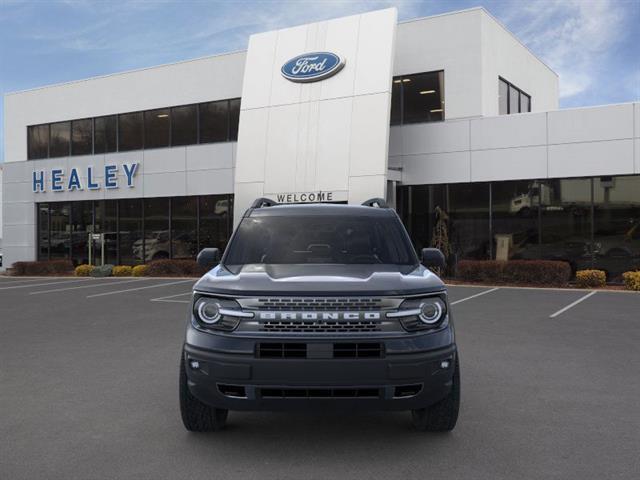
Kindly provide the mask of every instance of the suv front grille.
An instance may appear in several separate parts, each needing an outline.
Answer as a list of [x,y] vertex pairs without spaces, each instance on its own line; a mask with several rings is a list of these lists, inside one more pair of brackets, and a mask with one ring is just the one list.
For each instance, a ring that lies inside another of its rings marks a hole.
[[367,311],[380,309],[383,303],[381,298],[363,298],[319,297],[315,298],[307,297],[292,297],[290,298],[282,297],[257,298],[257,308],[261,310],[287,311]]
[[316,333],[351,333],[374,332],[381,331],[381,325],[380,321],[364,320],[336,321],[318,320],[297,321],[277,320],[270,321],[268,320],[260,322],[260,330],[265,331],[281,333],[309,332]]

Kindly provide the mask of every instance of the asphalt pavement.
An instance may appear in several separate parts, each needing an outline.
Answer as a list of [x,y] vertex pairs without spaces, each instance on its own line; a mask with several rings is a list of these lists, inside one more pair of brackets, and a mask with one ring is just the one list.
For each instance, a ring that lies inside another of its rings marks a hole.
[[300,414],[230,412],[227,430],[210,434],[189,434],[181,424],[178,403],[178,364],[192,280],[169,279],[0,278],[0,478],[5,479],[257,479],[379,479],[628,479],[637,478],[640,468],[640,294],[636,293],[478,287],[451,286],[450,293],[461,359],[462,401],[458,427],[450,434],[426,434],[411,430],[409,413],[341,414],[321,412]]

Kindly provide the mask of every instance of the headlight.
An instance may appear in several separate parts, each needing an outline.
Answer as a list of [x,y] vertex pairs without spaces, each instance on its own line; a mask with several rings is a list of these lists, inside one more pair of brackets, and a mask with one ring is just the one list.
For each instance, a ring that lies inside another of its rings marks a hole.
[[397,311],[387,313],[387,318],[397,318],[405,329],[409,331],[415,331],[439,327],[447,317],[446,298],[444,294],[427,297],[405,300]]
[[205,298],[201,298],[197,303],[196,307],[199,320],[208,325],[214,324],[218,322],[221,318],[220,311],[220,305],[214,300]]
[[196,294],[193,309],[193,317],[196,322],[196,326],[210,329],[231,331],[235,329],[243,318],[253,318],[254,313],[242,311],[238,303],[232,299],[217,298]]

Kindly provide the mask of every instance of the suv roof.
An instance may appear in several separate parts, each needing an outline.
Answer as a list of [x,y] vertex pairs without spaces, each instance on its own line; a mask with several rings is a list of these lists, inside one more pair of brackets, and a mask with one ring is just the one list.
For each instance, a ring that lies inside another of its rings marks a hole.
[[253,208],[248,211],[246,216],[250,217],[273,216],[280,216],[315,215],[335,215],[374,216],[392,216],[396,213],[391,209],[357,205],[327,204],[281,204],[257,208]]

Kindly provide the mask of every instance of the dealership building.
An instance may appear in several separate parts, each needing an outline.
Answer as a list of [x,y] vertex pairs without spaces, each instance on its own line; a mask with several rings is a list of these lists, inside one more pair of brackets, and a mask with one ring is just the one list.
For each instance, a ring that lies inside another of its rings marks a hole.
[[335,202],[355,204],[380,196],[398,211],[417,249],[434,244],[444,246],[453,267],[458,259],[519,258],[567,259],[576,268],[594,266],[608,270],[611,279],[640,264],[640,102],[575,109],[558,109],[558,75],[485,10],[478,8],[400,22],[394,8],[252,35],[247,50],[17,92],[5,96],[5,160],[2,184],[4,266],[23,260],[72,259],[76,264],[89,261],[131,265],[159,258],[193,258],[202,247],[224,247],[232,231],[254,199],[267,196],[279,202]]

